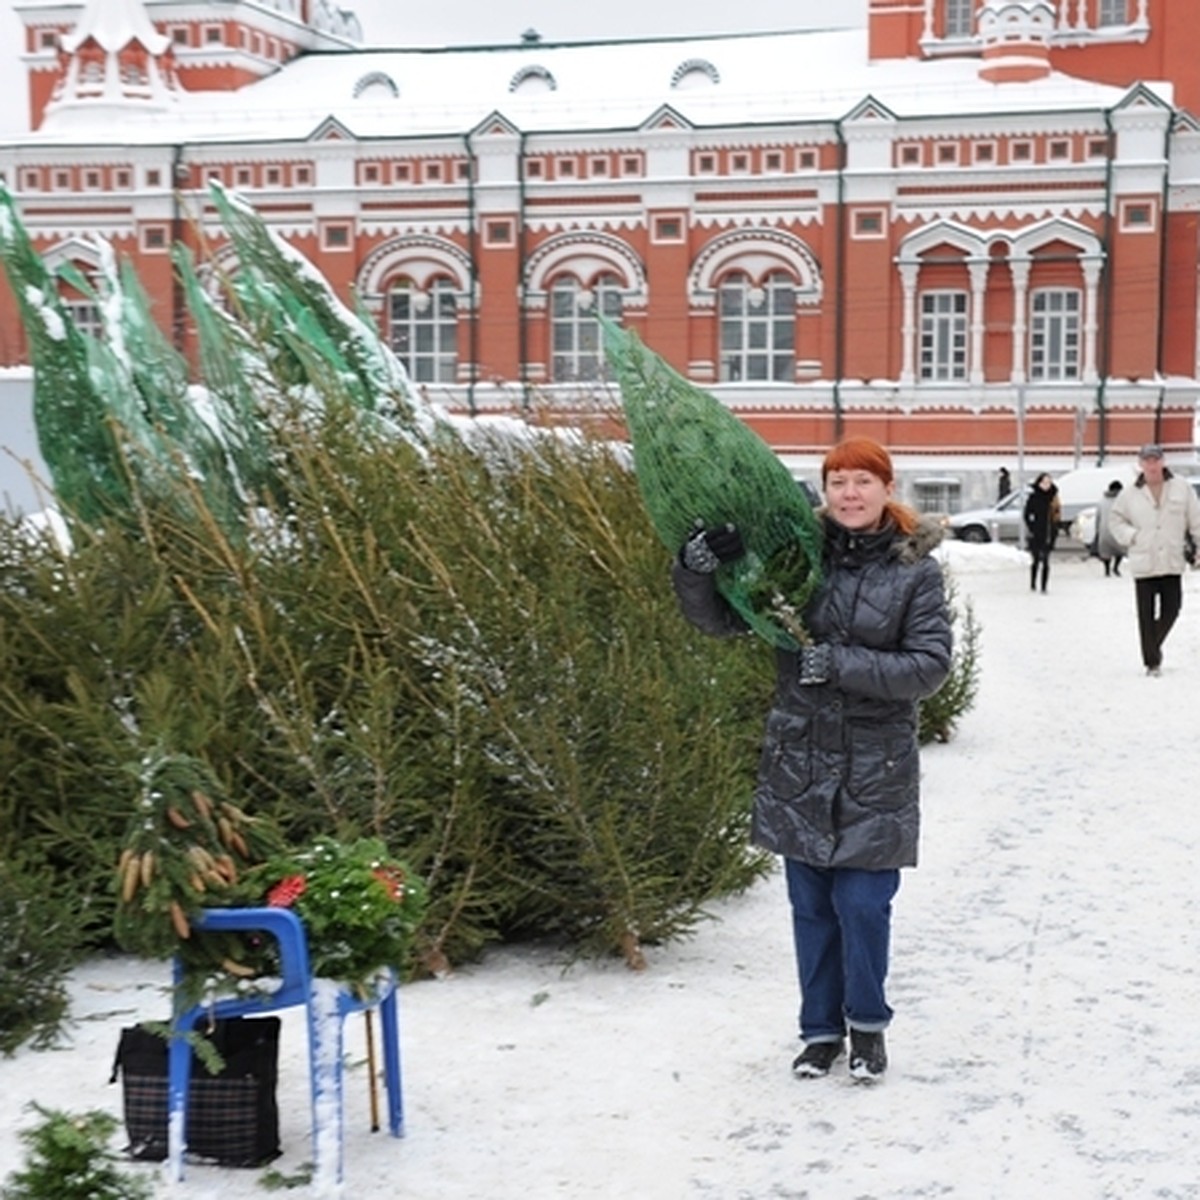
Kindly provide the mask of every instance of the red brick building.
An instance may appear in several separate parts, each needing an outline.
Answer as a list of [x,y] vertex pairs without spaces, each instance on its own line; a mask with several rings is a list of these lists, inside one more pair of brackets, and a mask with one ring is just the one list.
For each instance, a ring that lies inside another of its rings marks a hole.
[[[346,295],[356,290],[417,381],[448,406],[481,412],[542,403],[576,410],[601,388],[594,311],[617,313],[680,370],[718,396],[782,453],[806,462],[842,432],[880,436],[908,463],[963,468],[927,479],[925,501],[953,507],[983,486],[967,477],[1021,452],[1051,467],[1124,455],[1151,437],[1190,458],[1200,378],[1200,31],[1191,0],[870,0],[866,29],[599,43],[387,50],[362,47],[353,17],[323,0],[89,0],[81,4],[23,0],[33,133],[0,147],[0,170],[45,256],[94,268],[96,235],[133,259],[167,327],[186,349],[190,337],[167,253],[172,242],[222,244],[204,189],[213,178],[242,193]],[[0,284],[0,364],[23,361],[26,349],[11,297]]]

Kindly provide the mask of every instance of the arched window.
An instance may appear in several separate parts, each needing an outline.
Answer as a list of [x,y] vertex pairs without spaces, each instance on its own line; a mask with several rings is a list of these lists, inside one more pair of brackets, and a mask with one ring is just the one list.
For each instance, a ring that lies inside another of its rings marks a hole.
[[401,91],[391,76],[382,71],[372,71],[361,76],[355,84],[353,90],[353,98],[358,99],[366,98],[370,100],[395,99],[399,97]]
[[706,59],[689,59],[680,64],[671,77],[671,88],[678,89],[712,86],[720,83],[720,76],[715,66]]
[[389,290],[386,307],[388,342],[415,382],[454,383],[457,369],[457,299],[453,282],[443,277],[436,277],[422,290],[411,279],[399,278]]
[[796,293],[794,281],[784,272],[772,272],[758,285],[744,272],[734,271],[721,281],[718,291],[720,323],[720,379],[724,382],[759,381],[792,382],[794,378]]
[[522,92],[551,92],[556,90],[557,84],[555,77],[548,69],[539,65],[526,65],[516,72],[510,81],[508,89],[511,93]]
[[550,292],[552,355],[552,381],[557,382],[588,382],[609,378],[602,346],[600,326],[594,315],[598,312],[616,321],[621,320],[623,301],[619,278],[614,273],[603,273],[597,276],[590,287],[585,287],[574,276],[561,276],[553,282]]

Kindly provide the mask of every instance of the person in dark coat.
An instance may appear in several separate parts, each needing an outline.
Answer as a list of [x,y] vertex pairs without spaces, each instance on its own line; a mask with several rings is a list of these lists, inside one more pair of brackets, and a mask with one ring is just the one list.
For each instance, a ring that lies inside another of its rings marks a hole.
[[[824,1077],[844,1052],[847,1029],[850,1037],[850,1074],[865,1081],[880,1078],[887,1066],[884,1032],[894,1014],[885,997],[892,904],[902,869],[917,863],[919,823],[918,701],[939,689],[950,670],[952,637],[940,566],[931,553],[942,537],[939,525],[893,500],[894,476],[888,451],[869,438],[854,438],[834,446],[823,461],[823,580],[801,616],[812,641],[797,651],[778,649],[776,691],[767,719],[753,808],[752,841],[784,859],[801,993],[799,1028],[805,1047],[792,1064],[797,1077]],[[743,633],[747,626],[717,590],[715,570],[744,553],[739,530],[727,525],[693,533],[673,566],[672,579],[682,612],[699,629],[718,638]]]
[[1007,468],[1002,466],[999,470],[998,475],[998,479],[997,502],[1001,501],[1011,493],[1011,477]]
[[1026,532],[1026,545],[1031,555],[1031,590],[1037,590],[1040,570],[1040,589],[1044,594],[1047,590],[1051,555],[1057,538],[1061,509],[1057,487],[1048,473],[1039,474],[1026,500],[1023,515]]

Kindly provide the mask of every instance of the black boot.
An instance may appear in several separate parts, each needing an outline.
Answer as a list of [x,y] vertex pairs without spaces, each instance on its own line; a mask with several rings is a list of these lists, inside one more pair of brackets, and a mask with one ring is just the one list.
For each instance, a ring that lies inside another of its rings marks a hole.
[[874,1082],[882,1079],[886,1071],[888,1062],[883,1031],[872,1032],[850,1029],[850,1049],[849,1072],[852,1078],[861,1082]]
[[836,1041],[828,1041],[808,1043],[802,1053],[795,1058],[792,1065],[793,1073],[800,1078],[818,1078],[827,1076],[833,1064],[844,1052],[844,1043],[841,1038]]

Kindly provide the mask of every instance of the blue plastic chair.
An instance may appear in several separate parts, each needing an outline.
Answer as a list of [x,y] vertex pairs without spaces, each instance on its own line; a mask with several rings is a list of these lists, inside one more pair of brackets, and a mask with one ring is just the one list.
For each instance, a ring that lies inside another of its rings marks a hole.
[[[396,977],[390,973],[377,994],[364,1002],[347,989],[312,980],[305,927],[296,914],[282,907],[205,909],[192,921],[195,928],[216,931],[265,932],[277,940],[281,966],[281,987],[268,994],[221,998],[212,1003],[197,1005],[173,1020],[174,1034],[189,1034],[203,1019],[258,1015],[302,1004],[306,1008],[313,1121],[312,1129],[314,1172],[319,1177],[325,1165],[320,1160],[322,1148],[336,1147],[336,1180],[343,1180],[344,1105],[343,1100],[343,1035],[346,1016],[370,1008],[379,1007],[389,1133],[396,1138],[404,1136]],[[192,1059],[191,1047],[185,1036],[172,1036],[168,1052],[168,1176],[177,1181],[183,1177],[187,1105]],[[335,1045],[326,1045],[326,1032],[336,1028]],[[183,970],[178,958],[173,969],[177,985]],[[328,1133],[330,1121],[334,1123],[333,1135]]]

